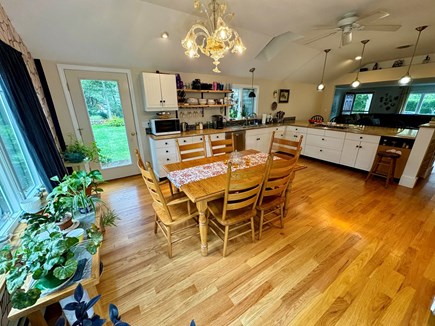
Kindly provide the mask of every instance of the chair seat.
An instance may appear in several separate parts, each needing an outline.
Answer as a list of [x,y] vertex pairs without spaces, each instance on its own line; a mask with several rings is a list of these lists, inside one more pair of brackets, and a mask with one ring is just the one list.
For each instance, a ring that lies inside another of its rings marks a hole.
[[[164,208],[154,201],[152,205],[156,213],[163,224],[168,225],[176,225],[184,222],[188,220],[197,215],[197,211],[196,206],[191,204],[190,209],[190,214],[188,213],[187,208],[187,196],[186,201],[175,204],[171,204],[171,201],[168,201],[168,208],[172,216],[172,220]],[[172,199],[173,202],[176,199]],[[182,195],[181,197],[177,199],[181,199]],[[170,197],[176,197],[175,196]]]
[[208,208],[211,213],[221,225],[225,226],[229,225],[233,225],[248,220],[256,215],[256,212],[253,210],[249,210],[243,209],[227,211],[225,220],[222,220],[223,207],[224,201],[223,199],[218,199],[208,203]]
[[276,207],[277,206],[282,205],[285,201],[285,197],[279,196],[270,196],[268,197],[264,197],[261,205],[257,205],[256,209],[259,210],[264,210],[266,211]]

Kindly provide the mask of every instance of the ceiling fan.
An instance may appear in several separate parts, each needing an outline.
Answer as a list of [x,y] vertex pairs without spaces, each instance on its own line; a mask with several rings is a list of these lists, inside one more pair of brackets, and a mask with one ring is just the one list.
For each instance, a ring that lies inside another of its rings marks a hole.
[[353,12],[347,13],[338,20],[335,26],[323,25],[315,26],[314,29],[321,30],[330,30],[330,32],[318,36],[304,42],[305,45],[312,43],[324,38],[335,34],[341,32],[341,45],[346,45],[352,43],[352,35],[354,31],[362,31],[360,30],[369,31],[397,31],[402,25],[371,25],[370,23],[384,18],[390,15],[389,13],[382,10],[378,10],[361,17],[357,13]]

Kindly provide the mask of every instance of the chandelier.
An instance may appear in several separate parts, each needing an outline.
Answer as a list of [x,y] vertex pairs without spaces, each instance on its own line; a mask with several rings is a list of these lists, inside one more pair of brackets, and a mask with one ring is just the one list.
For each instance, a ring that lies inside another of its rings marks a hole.
[[181,43],[185,50],[185,54],[191,58],[199,58],[198,49],[204,54],[212,58],[215,66],[213,72],[217,73],[221,72],[218,67],[220,61],[230,49],[232,53],[242,54],[246,49],[238,33],[227,25],[223,19],[231,20],[235,14],[226,14],[227,6],[228,5],[212,0],[206,5],[200,0],[194,0],[194,8],[206,14],[207,18],[207,22],[198,22],[192,26],[184,39]]

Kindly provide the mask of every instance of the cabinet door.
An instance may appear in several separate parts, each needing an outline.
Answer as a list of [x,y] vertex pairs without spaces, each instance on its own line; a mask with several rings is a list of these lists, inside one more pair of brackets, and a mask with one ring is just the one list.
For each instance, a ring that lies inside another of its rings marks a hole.
[[246,138],[245,142],[246,144],[246,149],[257,149],[257,139],[258,137],[254,135],[247,135]]
[[177,98],[176,81],[175,75],[167,74],[160,74],[159,77],[160,77],[160,81],[162,101],[163,106],[165,109],[174,108],[176,109],[178,106]]
[[258,136],[256,140],[257,140],[256,149],[261,152],[266,153],[268,153],[270,145],[271,138],[271,134],[262,134]]
[[369,171],[372,165],[377,151],[378,145],[377,143],[365,142],[361,142],[360,145],[361,146],[359,149],[355,164],[355,168],[361,169],[362,170]]
[[159,74],[149,73],[142,73],[143,90],[145,110],[148,111],[154,111],[162,109],[162,96],[161,92]]
[[355,162],[358,154],[360,143],[359,141],[355,140],[346,139],[344,143],[344,144],[340,160],[340,164],[353,167],[355,166]]

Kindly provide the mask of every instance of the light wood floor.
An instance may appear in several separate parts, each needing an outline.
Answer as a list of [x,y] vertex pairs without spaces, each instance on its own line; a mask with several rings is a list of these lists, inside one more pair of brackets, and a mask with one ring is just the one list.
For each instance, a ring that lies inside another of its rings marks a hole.
[[105,307],[111,302],[117,305],[124,320],[133,325],[187,325],[194,318],[198,326],[215,325],[427,325],[430,304],[435,294],[435,175],[413,189],[391,185],[387,190],[383,187],[384,179],[375,178],[368,183],[364,182],[366,173],[313,160],[301,159],[309,168],[297,173],[292,194],[292,208],[285,221],[285,229],[273,228],[265,231],[262,240],[252,244],[248,238],[229,242],[229,256],[222,258],[222,244],[210,231],[209,238],[209,254],[206,258],[200,255],[199,233],[175,245],[173,260],[167,257],[165,239],[160,232],[155,236],[153,232],[153,212],[149,195],[141,178],[133,177],[107,183],[103,196],[122,217],[117,227],[107,229],[101,257],[105,267],[98,289]]

